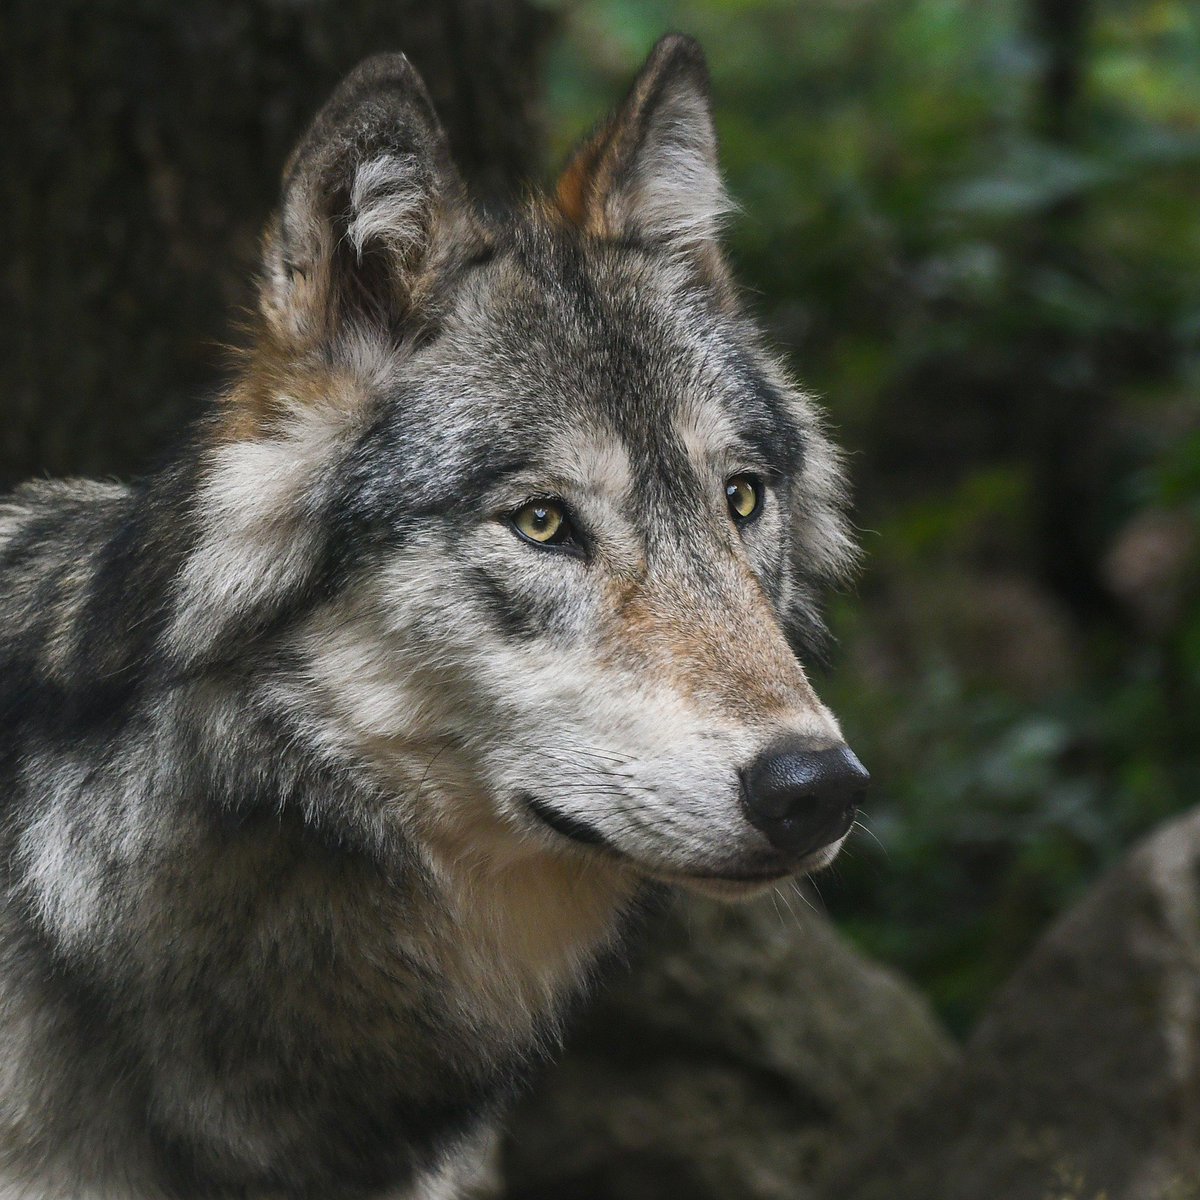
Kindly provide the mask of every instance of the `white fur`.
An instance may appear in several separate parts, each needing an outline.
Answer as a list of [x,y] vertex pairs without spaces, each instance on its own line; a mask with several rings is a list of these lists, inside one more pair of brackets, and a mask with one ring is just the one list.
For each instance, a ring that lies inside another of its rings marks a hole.
[[423,179],[420,161],[414,155],[384,155],[358,165],[351,191],[352,218],[347,229],[347,237],[361,258],[367,244],[372,241],[381,242],[402,258],[424,239],[426,220],[431,198],[428,183]]
[[717,238],[722,222],[734,207],[724,188],[717,164],[716,137],[704,97],[692,90],[682,90],[668,97],[655,117],[651,133],[641,151],[640,164],[628,203],[640,226],[656,236],[686,244]]
[[283,403],[289,413],[282,433],[220,446],[211,453],[209,473],[199,494],[197,520],[203,533],[179,576],[177,615],[167,639],[182,661],[189,661],[218,638],[224,628],[302,580],[311,568],[321,530],[310,516],[319,488],[327,485],[336,457],[356,428],[357,384],[339,381],[350,395],[330,396],[327,403]]

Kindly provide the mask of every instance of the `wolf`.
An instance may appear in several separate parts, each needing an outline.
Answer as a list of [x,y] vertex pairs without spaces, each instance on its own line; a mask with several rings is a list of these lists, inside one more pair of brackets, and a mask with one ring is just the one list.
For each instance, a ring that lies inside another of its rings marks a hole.
[[719,242],[726,210],[704,56],[689,38],[669,35],[654,48],[623,102],[574,153],[554,188],[488,215],[469,200],[422,82],[403,55],[372,57],[346,77],[293,151],[264,245],[254,329],[232,380],[167,463],[137,483],[34,482],[0,503],[0,1200],[425,1199],[466,1194],[479,1146],[626,932],[649,888],[681,886],[735,898],[829,863],[848,831],[867,777],[801,666],[822,650],[821,598],[854,564],[841,466],[815,406],[771,355],[738,293]]

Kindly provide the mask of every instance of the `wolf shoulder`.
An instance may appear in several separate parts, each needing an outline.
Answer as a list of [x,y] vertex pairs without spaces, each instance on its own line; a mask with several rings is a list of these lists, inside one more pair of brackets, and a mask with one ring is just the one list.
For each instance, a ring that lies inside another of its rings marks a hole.
[[64,593],[79,590],[102,556],[106,546],[128,511],[132,489],[125,485],[86,479],[31,481],[0,497],[0,643],[10,642],[33,625],[41,624],[56,601],[64,599]]
[[103,540],[111,531],[114,518],[123,514],[134,490],[127,484],[82,478],[48,480],[31,480],[0,496],[0,586],[17,551],[24,551],[22,557],[52,552],[55,547],[70,546],[81,547]]

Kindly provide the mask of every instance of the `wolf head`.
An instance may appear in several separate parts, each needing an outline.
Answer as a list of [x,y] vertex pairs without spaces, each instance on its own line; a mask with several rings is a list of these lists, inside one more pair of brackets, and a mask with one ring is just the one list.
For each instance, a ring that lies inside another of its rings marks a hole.
[[703,55],[688,38],[660,41],[617,111],[577,151],[550,197],[536,197],[500,221],[472,208],[423,85],[403,56],[371,58],[344,81],[301,142],[285,170],[280,211],[266,238],[258,341],[213,426],[197,513],[202,534],[181,575],[173,649],[187,663],[228,655],[256,637],[278,647],[272,697],[327,754],[368,771],[388,800],[346,819],[403,827],[448,858],[481,864],[564,857],[725,893],[830,861],[848,829],[865,777],[801,666],[822,640],[818,598],[852,563],[838,462],[812,403],[791,383],[740,306],[718,240],[725,209]]

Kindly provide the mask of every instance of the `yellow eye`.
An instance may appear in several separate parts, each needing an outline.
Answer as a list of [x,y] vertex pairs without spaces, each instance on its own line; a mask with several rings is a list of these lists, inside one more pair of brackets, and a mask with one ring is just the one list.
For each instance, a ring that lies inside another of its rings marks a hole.
[[563,541],[570,535],[571,527],[563,507],[559,502],[549,499],[540,499],[527,502],[511,514],[510,519],[513,526],[523,538],[538,545],[553,545]]
[[731,515],[738,521],[748,520],[756,513],[760,505],[760,483],[755,477],[747,475],[734,475],[725,482],[725,493]]

